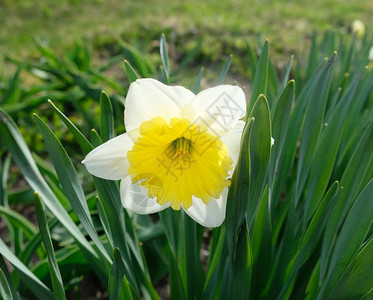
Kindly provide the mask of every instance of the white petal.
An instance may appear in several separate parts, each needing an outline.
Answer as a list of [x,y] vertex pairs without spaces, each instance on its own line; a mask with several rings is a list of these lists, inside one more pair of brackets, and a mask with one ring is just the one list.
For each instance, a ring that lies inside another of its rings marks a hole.
[[208,204],[203,203],[201,199],[193,197],[193,203],[191,207],[185,211],[191,218],[200,224],[205,227],[216,227],[220,226],[223,222],[225,218],[226,205],[228,190],[229,189],[225,188],[222,193],[219,199],[212,198]]
[[237,163],[240,151],[241,138],[243,129],[245,125],[244,121],[239,120],[234,128],[225,135],[221,137],[222,142],[227,146],[229,152],[228,153],[231,158],[233,161],[233,168],[228,172],[232,177],[233,171]]
[[209,128],[212,134],[220,137],[233,128],[234,128],[238,120],[246,114],[246,102],[243,90],[237,86],[225,85],[222,85],[207,89],[197,94],[195,98],[182,109],[181,116],[187,118],[192,122],[196,124],[203,124]]
[[128,174],[129,163],[126,157],[127,153],[133,146],[133,140],[125,133],[110,140],[91,151],[82,162],[86,167],[89,172],[95,176],[106,179],[113,180],[118,180],[123,178],[127,176]]
[[130,176],[126,176],[128,177],[123,178],[120,185],[120,190],[121,200],[123,207],[129,210],[139,214],[149,214],[157,212],[169,207],[170,203],[161,206],[157,203],[155,199],[149,198],[147,193],[148,189],[145,188],[138,184],[132,184]]
[[163,117],[167,122],[174,117],[179,117],[181,108],[193,99],[195,95],[191,91],[180,86],[168,86],[154,79],[148,79],[139,79],[130,85],[125,104],[125,120],[126,130],[130,131],[139,127],[144,121],[149,120],[157,116]]

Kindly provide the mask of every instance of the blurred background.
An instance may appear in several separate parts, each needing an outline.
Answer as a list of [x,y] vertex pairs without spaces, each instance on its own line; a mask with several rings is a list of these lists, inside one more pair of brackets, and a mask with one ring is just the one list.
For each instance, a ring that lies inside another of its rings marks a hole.
[[269,39],[271,46],[271,57],[278,65],[301,47],[306,47],[312,33],[328,30],[345,33],[349,32],[353,20],[358,19],[364,23],[368,33],[372,29],[373,4],[372,0],[335,0],[331,1],[315,0],[276,0],[247,1],[241,0],[172,1],[162,0],[139,1],[101,0],[35,0],[0,0],[0,53],[19,58],[38,58],[41,54],[34,45],[33,38],[37,36],[46,41],[53,49],[62,54],[78,39],[89,45],[97,62],[120,54],[118,39],[124,40],[145,53],[155,54],[155,60],[159,59],[159,36],[165,32],[168,43],[171,60],[176,64],[188,53],[200,45],[193,58],[193,63],[198,65],[220,63],[227,55],[234,54],[234,60],[232,72],[244,75],[246,70],[242,66],[247,65],[239,57],[247,57],[247,42],[256,42],[260,33],[263,40]]

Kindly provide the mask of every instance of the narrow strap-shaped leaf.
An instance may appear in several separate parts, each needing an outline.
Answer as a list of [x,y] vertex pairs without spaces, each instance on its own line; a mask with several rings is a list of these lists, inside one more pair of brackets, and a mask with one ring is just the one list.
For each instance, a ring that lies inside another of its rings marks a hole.
[[233,295],[232,299],[249,299],[250,295],[251,274],[252,270],[253,260],[253,255],[249,236],[246,225],[244,224],[238,237],[237,244],[235,259],[233,267]]
[[301,265],[307,259],[317,245],[319,240],[321,237],[330,214],[341,191],[339,182],[335,181],[330,187],[322,200],[308,226],[307,229],[303,235],[300,245],[300,252],[304,251],[305,253],[301,255],[302,259],[300,261]]
[[272,230],[271,217],[268,198],[268,187],[263,194],[253,226],[251,237],[252,251],[252,258],[253,262],[251,279],[251,296],[255,299],[260,298],[260,295],[270,280],[270,271],[273,266],[273,254],[272,237],[273,233]]
[[196,80],[191,90],[192,90],[192,92],[196,94],[200,92],[201,88],[201,81],[204,73],[204,69],[202,66],[199,72]]
[[[277,100],[275,100],[272,106],[271,110],[272,112],[275,107],[276,104],[277,106],[277,102],[283,91],[288,83],[290,72],[291,71],[294,58],[294,55],[291,55],[291,57],[289,61],[284,67],[284,68],[282,76],[282,80],[278,90],[278,93]],[[292,80],[290,81],[295,81],[293,80]]]
[[[178,226],[182,222],[179,221],[181,212],[174,212],[170,210],[166,209],[158,213],[162,225],[164,229],[170,253],[169,252],[170,284],[170,294],[171,298],[180,299],[186,299],[186,294],[187,290],[185,282],[186,282],[186,274],[181,272],[180,264],[184,265],[185,259],[185,255],[183,255],[184,258],[182,262],[178,261],[178,241],[184,233],[178,234]],[[182,250],[185,252],[185,249]]]
[[216,297],[216,299],[232,299],[233,291],[233,270],[232,263],[230,260],[226,259],[223,271],[223,275],[221,283],[220,293],[219,297]]
[[218,85],[223,84],[228,72],[232,62],[233,56],[234,55],[230,55],[225,62],[219,76]]
[[[126,271],[126,276],[132,287],[137,288],[137,284],[134,272],[135,268],[132,256],[131,257],[130,247],[135,254],[140,266],[142,262],[138,252],[134,252],[138,249],[138,244],[133,241],[131,236],[128,233],[130,228],[126,229],[126,224],[130,222],[121,205],[119,189],[115,182],[93,177],[96,187],[98,191],[103,210],[106,214],[113,242],[112,246],[114,249],[118,247],[120,251]],[[133,298],[137,296],[133,294]],[[132,247],[129,246],[130,243]]]
[[320,260],[318,260],[312,272],[305,291],[306,296],[305,300],[313,300],[317,297],[317,293],[319,289],[319,285],[320,265]]
[[119,248],[114,249],[114,259],[113,264],[109,278],[108,287],[109,299],[119,300],[120,299],[127,300],[131,300],[132,296],[131,291],[129,285],[125,276],[125,269],[120,255]]
[[255,119],[251,132],[249,150],[250,148],[250,174],[253,174],[250,176],[249,195],[249,201],[247,209],[247,224],[250,228],[255,216],[256,212],[258,208],[267,179],[268,170],[271,151],[271,121],[268,103],[264,95],[260,95],[257,100],[249,117]]
[[278,90],[280,83],[279,84],[278,74],[277,70],[273,64],[270,58],[268,58],[268,80],[266,93],[266,97],[268,102],[271,108],[273,105],[273,99],[275,99],[276,94]]
[[46,251],[49,264],[50,275],[52,283],[54,295],[57,300],[61,300],[66,299],[64,288],[60,271],[56,260],[49,230],[45,214],[41,200],[38,194],[35,192],[35,207],[36,215],[42,240]]
[[249,42],[246,42],[247,46],[248,53],[249,57],[250,66],[251,76],[252,81],[255,76],[256,69],[258,61],[257,56],[255,52],[252,47],[251,47]]
[[63,225],[79,243],[83,247],[85,248],[92,257],[98,258],[95,252],[78,228],[68,215],[51,190],[40,173],[24,140],[13,120],[0,108],[0,131],[3,142],[7,144],[8,149],[10,149],[13,155],[13,158],[20,169],[26,180],[33,189],[37,191],[44,200],[46,205],[51,211],[60,221]]
[[[210,281],[212,281],[213,275],[216,269],[220,268],[221,267],[223,263],[221,259],[223,257],[225,257],[223,251],[224,253],[224,246],[226,249],[226,230],[224,225],[223,225],[220,230],[217,243],[212,257],[211,262],[208,267],[207,272],[205,283],[204,291],[207,291],[210,285]],[[216,284],[212,286],[216,286]]]
[[312,41],[311,48],[309,56],[309,58],[306,70],[305,78],[307,79],[311,77],[311,76],[314,72],[316,68],[318,63],[319,53],[320,50],[317,44],[316,36],[317,36],[315,32],[312,35]]
[[0,295],[1,295],[3,299],[9,300],[13,300],[13,296],[8,282],[6,277],[2,270],[0,268]]
[[343,275],[335,286],[328,299],[332,300],[345,299],[361,299],[369,293],[373,292],[372,288],[373,284],[373,238],[368,241],[364,247],[355,258],[345,271]]
[[7,185],[8,175],[10,164],[11,159],[11,155],[10,153],[5,157],[4,162],[0,161],[0,170],[1,168],[0,175],[0,205],[4,206],[8,206],[8,196]]
[[[341,153],[339,153],[338,158],[336,164],[337,168],[343,164],[343,161],[351,150],[351,146],[355,145],[356,146],[361,135],[364,129],[369,123],[373,118],[368,116],[364,117],[362,116],[362,112],[366,109],[369,111],[369,107],[364,108],[366,102],[362,99],[367,99],[372,92],[373,82],[373,69],[369,72],[365,73],[354,96],[354,100],[350,108],[349,108],[347,116],[344,119],[345,127],[345,133],[342,138],[341,145]],[[359,81],[362,74],[358,74],[357,78],[353,81]],[[341,98],[337,104],[338,106],[342,102],[343,98]],[[356,125],[361,122],[362,126]],[[348,93],[348,90],[345,92]]]
[[131,64],[134,67],[138,70],[140,75],[145,78],[148,77],[152,77],[152,75],[156,73],[153,65],[149,59],[137,49],[131,45],[122,40],[118,40],[120,46],[121,46],[125,56]]
[[269,281],[270,285],[268,285],[266,290],[268,291],[270,299],[275,299],[280,300],[279,294],[284,285],[287,278],[286,274],[286,270],[291,262],[296,250],[297,244],[297,240],[295,234],[296,227],[296,223],[295,192],[295,188],[294,183],[287,195],[288,201],[289,203],[287,207],[286,214],[286,221],[283,227],[283,232],[281,238],[277,243],[280,243],[278,249],[275,253],[274,263],[273,270],[271,276],[272,280]]
[[48,46],[45,40],[43,40],[38,36],[34,36],[33,39],[34,44],[41,53],[47,60],[48,62],[48,66],[50,66],[54,69],[60,69],[61,62],[57,55],[55,51]]
[[[185,215],[184,221],[185,237],[186,256],[187,286],[187,299],[195,299],[200,297],[198,296],[202,293],[203,285],[205,280],[201,262],[199,254],[201,250],[198,248],[197,237],[197,226],[200,226],[196,222],[189,217]],[[191,244],[190,241],[194,241]]]
[[341,94],[342,88],[339,87],[336,91],[334,95],[330,98],[332,99],[327,104],[327,110],[325,114],[325,120],[327,123],[330,118],[330,115],[334,112],[336,107],[337,101],[340,98]]
[[319,206],[307,229],[302,237],[299,248],[296,254],[288,265],[286,272],[288,276],[282,290],[279,294],[277,299],[287,299],[290,295],[293,287],[295,283],[296,277],[300,269],[313,252],[319,242],[332,209],[340,191],[338,182],[335,182],[329,189]]
[[106,214],[102,205],[101,201],[99,197],[97,197],[96,200],[96,205],[98,213],[100,219],[106,235],[110,243],[110,245],[113,245],[113,241],[112,234],[110,229],[110,225]]
[[[278,182],[273,188],[271,195],[273,199],[272,203],[278,203],[284,184],[294,162],[297,150],[297,144],[302,128],[309,101],[308,100],[313,90],[318,77],[321,76],[322,71],[322,67],[319,68],[303,88],[300,94],[297,93],[298,83],[295,87],[295,95],[299,95],[296,97],[294,108],[292,109],[284,143],[287,146],[283,148],[283,152],[278,163]],[[296,77],[299,79],[296,82],[300,83],[300,77]],[[296,70],[299,65],[298,62],[296,65]]]
[[356,48],[356,37],[353,37],[353,38],[349,47],[348,51],[345,51],[344,53],[343,60],[341,65],[341,69],[339,70],[339,74],[338,78],[335,82],[337,87],[343,87],[343,82],[345,79],[350,69],[351,60],[354,52]]
[[133,68],[130,63],[126,60],[124,60],[124,70],[127,76],[127,78],[130,84],[140,78],[140,77]]
[[373,191],[373,179],[371,179],[354,203],[344,223],[335,245],[333,253],[332,253],[330,265],[326,281],[326,283],[319,296],[329,296],[329,295],[340,278],[358,252],[372,223],[373,217],[373,203],[372,199]]
[[105,91],[104,90],[101,94],[100,99],[100,135],[103,142],[105,142],[114,137],[114,128],[113,109],[110,98],[109,97]]
[[249,150],[250,136],[254,120],[253,118],[250,118],[244,127],[241,139],[241,149],[236,167],[232,177],[231,186],[228,193],[228,196],[226,212],[226,234],[229,253],[232,259],[235,250],[236,238],[239,229],[245,217],[249,199],[248,197],[249,193],[250,175],[250,157]]
[[27,285],[35,296],[39,299],[53,299],[53,294],[45,284],[40,281],[9,249],[1,239],[0,241],[0,254],[4,256],[13,266],[17,271],[21,277],[22,281]]
[[337,55],[335,51],[324,67],[322,72],[315,85],[308,100],[309,103],[304,123],[299,152],[298,166],[297,171],[296,200],[297,202],[301,193],[310,170],[314,152],[319,138],[322,127],[327,99],[334,62]]
[[31,239],[37,232],[37,230],[35,226],[22,215],[16,211],[15,211],[10,208],[4,207],[5,206],[0,206],[0,215],[4,216],[15,226],[23,231],[25,235],[28,239]]
[[[22,251],[19,255],[18,258],[26,265],[28,265],[32,258],[36,250],[40,245],[41,244],[41,240],[40,231],[38,233],[33,236],[33,237],[27,245]],[[48,223],[48,227],[51,231],[57,224],[58,226],[58,219],[54,217]]]
[[177,221],[179,217],[179,212],[176,213],[170,210],[166,209],[159,212],[158,214],[163,225],[165,232],[165,233],[170,249],[175,257],[176,257],[177,253],[177,241],[178,237],[177,228]]
[[339,147],[344,133],[344,129],[346,125],[345,121],[355,100],[355,95],[358,85],[358,80],[356,80],[345,93],[330,117],[327,125],[323,130],[317,147],[315,150],[314,156],[307,183],[306,182],[307,192],[305,198],[303,222],[303,227],[308,222],[315,211],[328,185],[329,181],[338,152]]
[[167,45],[164,32],[161,36],[160,43],[160,54],[163,66],[166,82],[168,84],[170,83],[169,76],[169,71],[170,73],[169,66],[169,62],[167,46]]
[[34,115],[34,118],[41,131],[49,153],[63,189],[73,208],[82,224],[100,251],[100,257],[106,259],[107,263],[111,263],[111,259],[108,255],[102,244],[94,227],[87,204],[83,190],[81,186],[75,169],[68,155],[56,136],[39,116]]
[[334,247],[335,239],[340,227],[344,221],[347,214],[356,198],[364,186],[362,185],[371,178],[367,178],[370,167],[373,157],[373,121],[366,130],[352,156],[347,166],[340,182],[343,189],[337,202],[328,220],[328,223],[325,230],[321,252],[321,270],[322,274],[321,278],[323,278]]
[[95,129],[92,129],[91,132],[91,136],[90,141],[91,139],[91,144],[95,147],[97,147],[101,145],[102,143],[102,141],[98,133]]
[[51,100],[48,100],[49,103],[68,128],[73,135],[77,142],[78,142],[84,153],[84,154],[88,154],[92,149],[93,151],[93,147],[90,143],[85,137],[71,121],[55,106]]
[[18,67],[17,70],[7,83],[4,94],[3,93],[2,100],[2,104],[5,103],[15,103],[19,102],[21,94],[22,89],[20,86],[21,80],[20,75],[22,68],[23,67]]
[[50,179],[55,185],[59,185],[59,180],[56,172],[53,166],[54,165],[52,165],[44,159],[37,155],[38,154],[33,153],[33,157],[40,171]]
[[274,180],[276,168],[281,155],[288,127],[291,108],[294,100],[295,83],[292,79],[286,86],[281,95],[275,107],[273,112],[272,123],[272,136],[274,139],[274,144],[271,150],[271,155],[270,166],[268,175],[269,189],[271,194],[272,189],[272,185]]
[[[10,274],[4,260],[2,255],[0,253],[0,270],[2,271],[6,281],[8,285],[13,299],[17,300],[20,299],[20,298],[16,289],[14,285]],[[5,297],[4,299],[6,299]]]
[[249,116],[256,100],[259,96],[261,94],[262,94],[266,95],[268,79],[268,51],[269,45],[268,41],[265,41],[263,48],[258,61],[253,81],[251,98],[247,108],[247,115]]
[[170,299],[178,299],[182,300],[186,299],[185,293],[184,290],[184,286],[181,277],[180,272],[178,267],[178,263],[173,253],[170,253],[169,258],[170,262],[168,263],[170,264],[169,269],[170,275],[169,273],[170,279],[169,277],[170,283]]

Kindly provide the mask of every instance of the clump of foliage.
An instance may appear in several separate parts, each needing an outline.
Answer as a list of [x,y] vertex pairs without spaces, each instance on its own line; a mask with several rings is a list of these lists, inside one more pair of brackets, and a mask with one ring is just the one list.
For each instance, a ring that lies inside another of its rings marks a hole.
[[[16,105],[27,106],[31,100],[18,101],[21,90],[16,75],[6,89],[11,91],[0,107],[0,131],[3,156],[1,174],[0,212],[9,230],[9,240],[0,242],[0,267],[1,295],[7,299],[26,297],[41,299],[64,299],[75,294],[82,277],[92,271],[107,289],[110,299],[160,299],[155,285],[167,278],[171,299],[361,299],[373,292],[373,230],[373,180],[373,72],[368,56],[372,40],[357,40],[327,32],[320,41],[315,35],[307,60],[300,54],[290,59],[279,77],[270,59],[268,41],[259,46],[259,55],[248,45],[253,85],[247,109],[247,123],[243,133],[240,158],[233,177],[227,205],[226,220],[221,227],[209,231],[201,227],[181,211],[165,210],[153,216],[134,215],[122,208],[117,183],[87,176],[72,160],[61,141],[62,137],[54,133],[41,114],[33,117],[42,136],[49,155],[43,158],[32,154],[14,119],[18,120]],[[95,147],[115,136],[118,108],[122,111],[122,99],[92,87],[91,83],[102,79],[120,94],[127,90],[86,63],[79,63],[79,57],[88,57],[87,52],[71,54],[61,60],[45,51],[46,61],[40,65],[26,64],[30,69],[42,71],[39,93],[58,90],[60,98],[48,104],[55,118],[63,122],[80,149],[77,155],[82,158]],[[123,67],[129,84],[140,77],[156,76],[166,83],[173,83],[182,76],[182,69],[171,71],[164,35],[160,42],[162,66],[159,73],[145,56],[128,45],[124,45],[127,60]],[[39,229],[8,205],[14,192],[6,188],[11,157],[34,193],[36,213]],[[56,105],[70,96],[99,98],[98,118],[93,117],[84,111],[84,107],[74,106],[80,113],[82,131]],[[217,80],[224,84],[233,57],[228,57]],[[200,91],[203,74],[201,69],[191,89],[196,92]],[[11,273],[6,266],[3,257],[14,267]],[[271,135],[276,142],[271,149],[270,142]],[[87,127],[92,128],[87,140]],[[83,173],[86,182],[80,184]]]

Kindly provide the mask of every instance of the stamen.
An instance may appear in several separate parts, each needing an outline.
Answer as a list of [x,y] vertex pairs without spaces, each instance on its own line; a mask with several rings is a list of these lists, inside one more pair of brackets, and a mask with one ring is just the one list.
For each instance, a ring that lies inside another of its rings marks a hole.
[[183,159],[191,156],[189,152],[191,143],[191,140],[188,139],[183,137],[181,137],[173,141],[173,144],[176,149],[174,156],[174,158],[179,158]]

